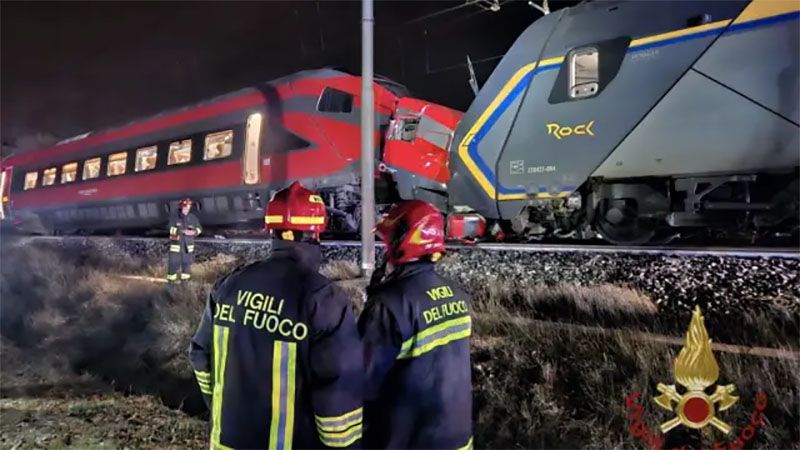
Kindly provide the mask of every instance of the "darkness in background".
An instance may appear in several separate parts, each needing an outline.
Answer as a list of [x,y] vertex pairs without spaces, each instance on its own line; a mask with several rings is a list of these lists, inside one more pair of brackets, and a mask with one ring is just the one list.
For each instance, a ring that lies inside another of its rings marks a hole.
[[[360,72],[361,3],[357,1],[297,1],[293,2],[162,3],[80,2],[39,3],[3,2],[0,12],[0,51],[2,66],[0,89],[3,142],[11,142],[19,136],[42,131],[63,138],[120,124],[305,69],[333,65]],[[502,55],[528,25],[542,15],[524,1],[503,1],[500,12],[488,12],[473,4],[414,23],[407,22],[436,12],[463,5],[463,1],[392,2],[375,1],[375,71],[407,85],[414,95],[465,111],[473,98],[464,61],[467,54],[475,61]],[[479,83],[486,80],[499,58],[475,65]],[[552,11],[576,1],[551,1]]]

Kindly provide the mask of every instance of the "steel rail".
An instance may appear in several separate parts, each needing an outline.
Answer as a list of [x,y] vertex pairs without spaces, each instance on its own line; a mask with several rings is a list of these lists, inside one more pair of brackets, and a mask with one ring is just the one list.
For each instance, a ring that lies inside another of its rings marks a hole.
[[[599,254],[641,255],[684,257],[702,257],[707,256],[722,257],[800,259],[800,248],[784,247],[704,247],[682,246],[678,247],[660,246],[626,246],[600,245],[517,243],[495,243],[459,244],[453,243],[446,246],[451,250],[481,250],[491,252],[514,251],[536,253],[576,253]],[[128,236],[27,236],[22,239],[43,240],[83,240],[102,239],[146,242],[151,241],[160,241],[167,242],[167,238]],[[267,245],[270,241],[265,238],[238,238],[222,239],[207,237],[195,239],[200,244]],[[360,248],[361,242],[353,240],[325,240],[320,245],[327,247],[345,247]],[[383,243],[375,243],[379,247],[383,247]]]

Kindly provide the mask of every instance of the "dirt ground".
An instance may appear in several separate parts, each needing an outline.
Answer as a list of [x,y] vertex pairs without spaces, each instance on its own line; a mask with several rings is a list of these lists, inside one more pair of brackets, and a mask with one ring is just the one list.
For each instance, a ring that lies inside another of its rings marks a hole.
[[[65,253],[46,245],[2,248],[0,272],[0,448],[207,448],[208,416],[186,358],[186,345],[199,319],[211,282],[240,261],[230,255],[219,255],[196,265],[196,282],[172,289],[155,280],[162,264],[125,254],[87,255]],[[671,417],[651,402],[657,382],[672,384],[672,362],[681,346],[645,338],[634,330],[649,330],[647,336],[665,335],[682,338],[690,318],[661,320],[657,306],[646,296],[624,286],[563,284],[546,290],[547,295],[536,295],[538,287],[525,292],[510,292],[506,286],[491,286],[476,291],[473,345],[474,423],[476,448],[644,448],[645,444],[631,436],[629,415],[624,398],[640,391],[646,422],[653,427]],[[740,400],[735,407],[719,414],[739,432],[746,423],[756,392],[765,391],[771,400],[764,413],[769,423],[744,448],[800,448],[800,368],[797,327],[775,329],[768,314],[736,322],[740,333],[784,350],[789,357],[770,357],[726,351],[714,351],[720,366],[720,383],[734,383]],[[680,430],[667,434],[663,447],[710,448],[716,442],[730,438],[713,431],[700,432]],[[339,261],[326,264],[325,274],[341,281],[358,310],[363,297],[361,282],[349,280],[358,272],[353,262]]]
[[207,447],[207,423],[165,406],[158,399],[147,396],[126,396],[116,393],[83,395],[67,398],[36,398],[26,397],[0,400],[0,447],[8,449],[39,448],[97,448],[106,449],[151,448],[178,449]]

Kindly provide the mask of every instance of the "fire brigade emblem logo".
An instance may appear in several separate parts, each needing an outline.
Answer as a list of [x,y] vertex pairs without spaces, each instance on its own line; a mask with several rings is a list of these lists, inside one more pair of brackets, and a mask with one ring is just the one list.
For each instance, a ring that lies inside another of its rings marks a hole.
[[680,394],[675,385],[658,384],[657,388],[661,395],[654,398],[655,403],[666,410],[676,413],[676,416],[660,425],[661,432],[666,433],[680,424],[693,429],[701,429],[710,424],[724,433],[729,434],[732,427],[716,416],[716,411],[725,411],[736,403],[739,398],[733,395],[736,388],[733,384],[722,386],[718,385],[712,395],[706,394],[706,389],[715,384],[719,376],[719,368],[712,352],[711,341],[708,335],[700,309],[696,307],[693,313],[684,345],[674,363],[674,377],[676,382],[685,388],[685,392]]

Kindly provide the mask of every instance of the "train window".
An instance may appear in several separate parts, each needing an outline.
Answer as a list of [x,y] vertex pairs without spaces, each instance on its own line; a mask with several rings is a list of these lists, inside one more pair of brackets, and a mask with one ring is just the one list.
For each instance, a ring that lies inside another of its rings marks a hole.
[[321,112],[345,113],[349,113],[352,111],[353,101],[353,95],[327,86],[318,100],[317,110]]
[[243,161],[243,179],[245,184],[257,184],[260,180],[260,162],[259,144],[263,118],[261,113],[253,113],[248,118],[246,128],[246,139]]
[[121,152],[110,155],[108,161],[107,176],[116,176],[125,174],[126,170],[127,152]]
[[150,146],[137,149],[136,153],[135,172],[150,170],[156,168],[157,154],[157,146]]
[[574,50],[569,57],[569,96],[574,99],[590,97],[596,95],[599,90],[599,52],[595,47]]
[[33,171],[35,172],[30,172],[26,173],[24,182],[24,186],[23,190],[27,190],[35,188],[38,180],[38,171]]
[[100,172],[101,158],[99,157],[89,159],[84,162],[83,174],[82,175],[83,180],[91,179],[99,177]]
[[229,156],[231,154],[232,148],[233,130],[227,130],[206,135],[205,140],[204,160],[210,160],[222,158]]
[[61,179],[61,184],[72,182],[76,180],[77,168],[78,165],[76,161],[72,163],[69,163],[62,166]]
[[57,169],[55,167],[51,168],[43,170],[43,175],[42,186],[49,186],[55,183]]
[[172,142],[169,147],[168,165],[173,165],[186,163],[191,160],[191,139],[184,139],[186,140]]
[[390,124],[390,130],[387,139],[390,140],[401,140],[409,142],[413,141],[416,136],[420,120],[418,117],[401,117],[392,120]]

